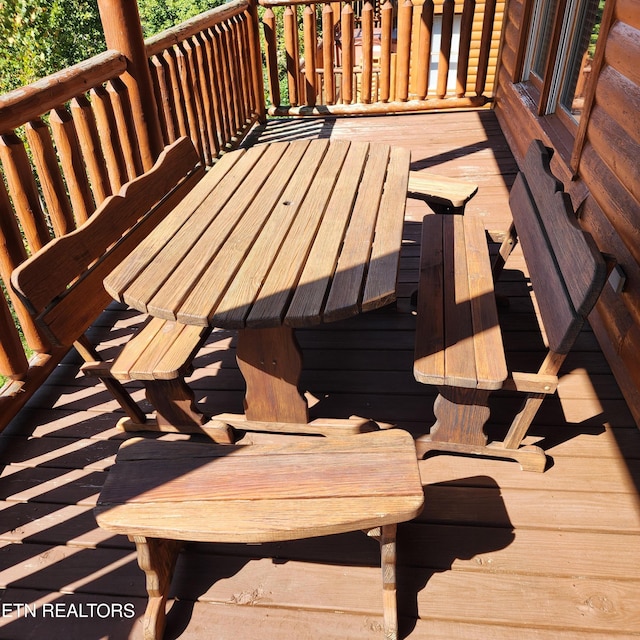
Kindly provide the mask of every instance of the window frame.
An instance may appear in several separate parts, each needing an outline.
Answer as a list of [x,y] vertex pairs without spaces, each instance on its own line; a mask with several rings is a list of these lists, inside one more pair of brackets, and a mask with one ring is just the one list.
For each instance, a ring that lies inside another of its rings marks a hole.
[[[528,100],[529,106],[538,118],[543,129],[575,172],[577,168],[586,136],[586,128],[594,98],[597,79],[604,60],[605,41],[614,18],[616,0],[606,0],[603,13],[590,76],[586,86],[584,103],[580,119],[576,121],[561,103],[562,85],[566,71],[566,61],[570,56],[572,38],[565,38],[565,49],[561,52],[561,43],[568,24],[573,30],[582,0],[558,0],[555,12],[548,48],[547,56],[542,79],[532,68],[535,38],[540,34],[536,24],[536,6],[540,0],[523,0],[523,15],[519,46],[514,76],[514,81]],[[559,87],[554,105],[550,104],[551,92],[554,81],[558,82]],[[573,20],[567,20],[567,7],[577,7]],[[565,61],[563,65],[558,64],[558,56],[564,53]]]

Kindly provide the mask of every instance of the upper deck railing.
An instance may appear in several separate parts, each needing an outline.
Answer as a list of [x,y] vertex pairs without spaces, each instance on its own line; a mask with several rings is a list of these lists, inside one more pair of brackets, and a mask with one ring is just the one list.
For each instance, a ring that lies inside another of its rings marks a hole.
[[479,106],[489,99],[498,42],[493,19],[505,0],[408,0],[398,7],[387,2],[373,6],[370,1],[320,3],[297,0],[261,0],[263,36],[255,0],[234,0],[153,37],[144,43],[143,63],[149,66],[154,123],[150,123],[135,78],[135,63],[114,49],[0,97],[0,278],[4,295],[0,295],[0,375],[8,381],[0,391],[0,426],[1,430],[44,380],[64,354],[52,348],[9,287],[10,274],[24,259],[54,238],[70,232],[87,219],[106,197],[152,166],[159,149],[186,134],[194,142],[204,165],[212,165],[222,152],[237,145],[256,120],[264,120],[268,104],[263,85],[263,72],[269,88],[271,114],[349,114]]
[[398,2],[373,0],[348,0],[341,2],[309,2],[305,0],[258,0],[265,9],[263,17],[267,73],[272,115],[291,115],[379,113],[483,106],[490,99],[493,74],[489,77],[490,66],[496,65],[499,37],[495,22],[498,0],[402,0]]

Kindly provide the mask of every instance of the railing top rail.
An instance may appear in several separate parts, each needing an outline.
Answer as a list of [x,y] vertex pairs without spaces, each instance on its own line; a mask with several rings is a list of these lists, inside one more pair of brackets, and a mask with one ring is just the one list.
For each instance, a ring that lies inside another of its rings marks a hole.
[[[258,0],[258,5],[265,7],[270,7],[283,6],[296,5],[319,4],[332,4],[332,0]],[[363,0],[340,0],[344,3],[350,3],[354,4]]]
[[126,69],[127,64],[126,59],[120,52],[110,50],[43,78],[29,85],[19,88],[0,96],[0,133],[6,133],[36,118],[87,90],[122,74]]
[[205,29],[214,26],[246,11],[250,5],[250,0],[235,0],[205,12],[145,40],[147,56],[151,57],[184,40],[199,33]]

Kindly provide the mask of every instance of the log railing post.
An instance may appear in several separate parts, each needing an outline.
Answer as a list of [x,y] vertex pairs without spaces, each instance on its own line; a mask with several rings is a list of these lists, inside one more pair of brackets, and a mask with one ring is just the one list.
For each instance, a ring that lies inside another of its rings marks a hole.
[[127,73],[122,77],[130,93],[131,104],[134,115],[139,146],[144,170],[150,169],[163,148],[163,143],[159,120],[158,110],[153,89],[143,36],[137,2],[129,0],[98,0],[98,4],[107,47],[121,52],[127,58]]

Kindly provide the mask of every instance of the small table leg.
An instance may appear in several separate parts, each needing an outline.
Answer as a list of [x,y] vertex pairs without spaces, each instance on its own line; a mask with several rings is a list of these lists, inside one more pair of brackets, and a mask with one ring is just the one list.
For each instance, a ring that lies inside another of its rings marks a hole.
[[146,396],[155,409],[158,426],[161,428],[170,426],[183,427],[186,433],[191,427],[195,433],[202,431],[198,428],[206,422],[206,417],[196,408],[194,393],[182,377],[172,380],[151,380],[145,381]]
[[245,410],[247,420],[299,423],[304,424],[309,421],[307,402],[298,389],[302,368],[302,355],[293,331],[290,327],[283,327],[260,329],[244,329],[238,331],[237,361],[246,383]]
[[148,602],[144,617],[143,630],[144,640],[162,640],[166,618],[166,604],[170,585],[177,559],[182,543],[177,541],[169,540],[146,538],[142,536],[130,536],[131,540],[136,544],[138,563],[141,569],[145,572],[148,597]]

